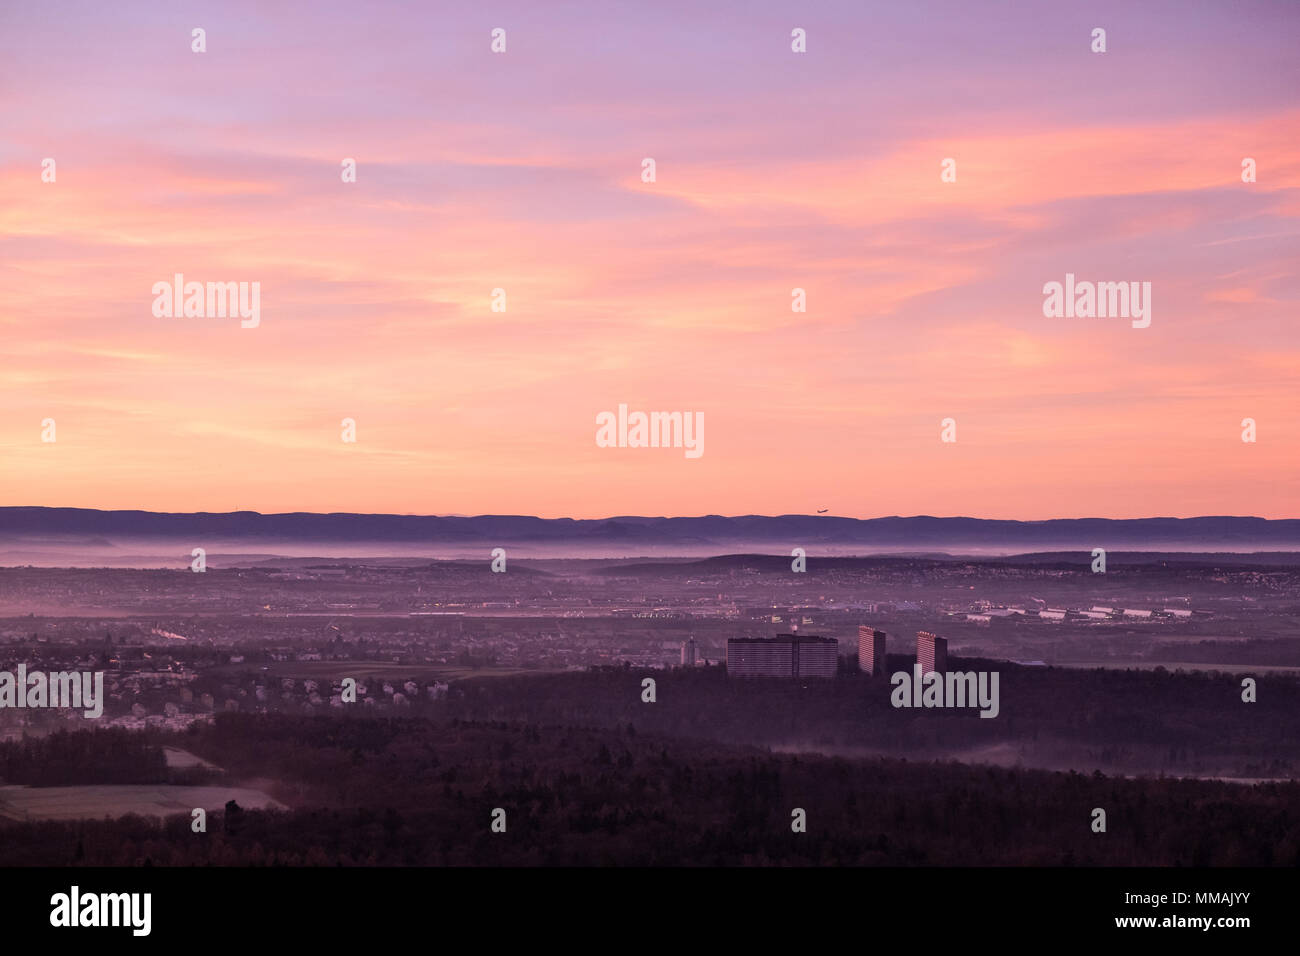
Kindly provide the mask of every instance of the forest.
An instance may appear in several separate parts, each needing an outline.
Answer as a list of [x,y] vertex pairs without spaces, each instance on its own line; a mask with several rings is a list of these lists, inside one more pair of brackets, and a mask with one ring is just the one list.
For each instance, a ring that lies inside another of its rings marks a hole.
[[[433,716],[606,727],[632,722],[646,732],[792,750],[814,750],[851,755],[869,752],[909,757],[962,757],[999,748],[1026,765],[1066,769],[1099,769],[1108,774],[1219,775],[1254,777],[1294,777],[1300,769],[1300,682],[1289,676],[1258,675],[1255,703],[1243,702],[1241,676],[1219,673],[1032,667],[976,658],[950,658],[951,671],[997,671],[1000,675],[1000,711],[997,719],[981,719],[975,709],[896,709],[890,705],[890,681],[860,674],[851,656],[838,679],[802,681],[728,679],[722,666],[650,671],[611,667],[540,677],[526,675],[456,682],[448,696],[423,710]],[[911,672],[914,656],[889,655],[887,670]],[[655,703],[642,701],[642,680],[650,676],[656,681]]]
[[166,782],[169,778],[165,757],[159,746],[141,735],[117,728],[72,733],[63,731],[45,736],[31,736],[18,740],[0,741],[0,783],[41,787],[94,784],[137,784]]
[[[1014,769],[889,758],[861,759],[771,753],[763,749],[661,736],[632,723],[600,728],[483,720],[231,714],[168,741],[225,768],[231,779],[270,779],[289,811],[209,807],[206,833],[194,833],[188,812],[167,818],[0,823],[0,865],[498,866],[831,865],[1300,866],[1300,784],[1242,784]],[[1105,811],[1105,832],[1094,830],[1097,808]],[[504,832],[493,832],[496,810],[503,811]],[[803,833],[793,827],[799,809],[807,822]],[[61,753],[79,745],[62,740]]]

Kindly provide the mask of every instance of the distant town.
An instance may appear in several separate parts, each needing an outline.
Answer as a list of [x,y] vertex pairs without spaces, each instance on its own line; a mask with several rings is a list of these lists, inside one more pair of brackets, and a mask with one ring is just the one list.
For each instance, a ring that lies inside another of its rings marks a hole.
[[[941,662],[949,646],[960,653],[1034,665],[1167,667],[1233,665],[1300,668],[1300,643],[1274,612],[1300,607],[1300,570],[1293,566],[1153,561],[1092,574],[1083,554],[1074,567],[1028,557],[1024,560],[829,559],[794,574],[783,557],[737,556],[694,561],[515,562],[507,574],[490,573],[487,561],[399,565],[286,561],[286,566],[172,571],[168,570],[0,568],[0,669],[105,671],[106,702],[98,725],[179,730],[224,711],[308,713],[342,707],[340,679],[354,677],[362,707],[396,711],[440,698],[458,680],[476,675],[568,671],[613,666],[653,669],[715,665],[736,676],[832,677],[844,667],[879,668],[885,634],[938,634],[923,653]],[[0,710],[0,734],[11,736],[84,720],[76,712]]]

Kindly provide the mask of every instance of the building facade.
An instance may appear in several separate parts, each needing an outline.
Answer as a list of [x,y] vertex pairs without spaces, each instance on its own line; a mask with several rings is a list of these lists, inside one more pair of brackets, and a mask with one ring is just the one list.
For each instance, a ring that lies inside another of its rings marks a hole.
[[774,677],[778,678],[815,677],[834,678],[838,670],[838,642],[834,639],[808,635],[783,634],[773,638],[732,638],[727,641],[727,672],[729,677]]
[[[795,639],[794,648],[795,676],[802,677],[835,678],[838,672],[838,641],[832,638],[825,638],[801,635]],[[789,638],[793,635],[783,635]]]
[[858,629],[858,650],[859,670],[872,676],[877,676],[885,673],[885,652],[886,636],[885,632],[862,624]]
[[681,644],[681,666],[686,667],[695,667],[698,659],[697,645],[695,640],[692,636],[688,641]]
[[947,669],[947,640],[931,633],[922,631],[917,633],[917,661],[920,665],[922,675],[935,671],[943,674]]

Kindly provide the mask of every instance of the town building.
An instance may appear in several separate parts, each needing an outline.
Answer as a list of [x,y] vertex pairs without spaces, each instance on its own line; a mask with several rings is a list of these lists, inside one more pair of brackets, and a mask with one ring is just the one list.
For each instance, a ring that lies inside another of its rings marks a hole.
[[917,631],[917,662],[920,666],[922,675],[935,671],[943,674],[947,669],[947,640],[929,632]]
[[696,640],[692,636],[688,641],[681,644],[681,658],[680,662],[682,667],[695,667],[698,659],[698,652]]
[[727,672],[729,677],[774,677],[778,678],[811,677],[835,678],[838,670],[838,642],[832,638],[792,633],[779,635],[775,638],[732,638],[727,641]]
[[859,669],[866,674],[873,676],[880,676],[885,674],[886,667],[885,658],[886,636],[885,632],[866,625],[860,625],[858,629],[858,653]]

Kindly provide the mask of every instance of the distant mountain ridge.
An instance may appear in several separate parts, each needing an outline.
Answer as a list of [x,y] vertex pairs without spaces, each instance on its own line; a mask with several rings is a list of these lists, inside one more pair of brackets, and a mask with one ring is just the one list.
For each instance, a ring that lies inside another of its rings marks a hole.
[[661,517],[619,516],[600,519],[544,518],[511,515],[439,516],[339,513],[164,513],[40,507],[0,507],[0,541],[72,537],[130,539],[206,537],[264,543],[283,541],[428,543],[432,544],[525,543],[569,546],[593,545],[612,546],[701,547],[750,543],[795,546],[823,545],[898,548],[974,547],[984,549],[1074,547],[1171,547],[1203,550],[1294,549],[1300,546],[1300,519],[1267,519],[1247,516],[1159,517],[1133,519],[1080,518],[1036,521],[922,516],[861,519],[818,515]]

